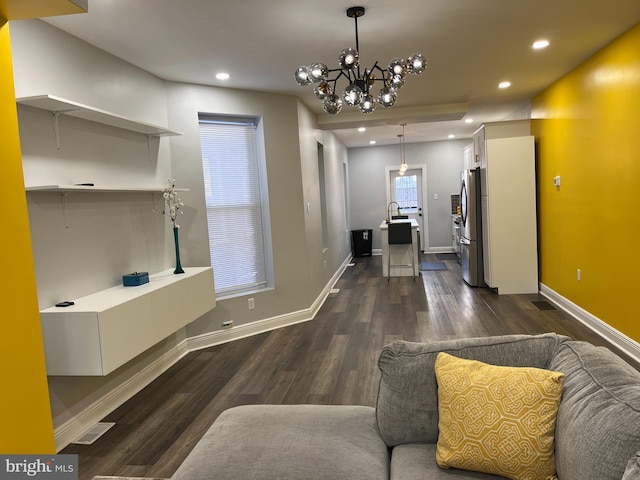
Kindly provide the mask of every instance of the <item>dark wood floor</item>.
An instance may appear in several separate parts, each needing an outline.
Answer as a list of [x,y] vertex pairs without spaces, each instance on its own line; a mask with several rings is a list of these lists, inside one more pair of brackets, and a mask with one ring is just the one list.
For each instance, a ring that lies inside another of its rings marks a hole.
[[[379,377],[376,361],[381,346],[398,339],[414,341],[520,333],[533,334],[553,331],[601,345],[606,344],[598,336],[562,312],[554,309],[538,295],[497,295],[489,289],[467,287],[461,280],[460,267],[455,260],[444,260],[448,270],[423,272],[421,279],[393,278],[389,282],[381,277],[381,256],[356,259],[335,286],[340,293],[330,294],[314,320],[203,350],[190,353],[137,395],[103,420],[117,424],[91,446],[70,445],[60,453],[79,454],[80,480],[88,480],[97,475],[152,477],[169,477],[220,413],[231,406],[262,403],[289,404],[301,403],[374,405]],[[436,260],[432,254],[423,260]],[[533,302],[542,301],[537,307]]]

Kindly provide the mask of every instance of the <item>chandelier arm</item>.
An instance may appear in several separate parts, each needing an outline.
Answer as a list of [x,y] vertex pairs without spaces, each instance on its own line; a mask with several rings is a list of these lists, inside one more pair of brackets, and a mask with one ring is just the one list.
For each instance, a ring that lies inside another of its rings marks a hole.
[[377,60],[372,69],[373,70],[374,69],[380,72],[382,76],[382,78],[376,80],[383,80],[385,84],[386,85],[387,85],[389,77],[389,72],[379,66]]
[[342,76],[344,76],[348,78],[350,78],[345,74],[343,69],[337,68],[339,69],[332,69],[327,71],[330,73],[340,72],[332,79],[327,77],[326,81],[329,82],[335,82]]

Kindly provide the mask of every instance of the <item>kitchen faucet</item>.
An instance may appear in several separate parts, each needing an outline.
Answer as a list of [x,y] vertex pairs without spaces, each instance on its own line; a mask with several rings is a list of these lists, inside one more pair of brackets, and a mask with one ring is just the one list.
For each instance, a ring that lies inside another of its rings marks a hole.
[[386,223],[390,223],[391,221],[391,207],[394,203],[396,205],[397,215],[401,215],[401,212],[400,207],[398,203],[394,201],[393,201],[389,203],[387,207],[387,214]]

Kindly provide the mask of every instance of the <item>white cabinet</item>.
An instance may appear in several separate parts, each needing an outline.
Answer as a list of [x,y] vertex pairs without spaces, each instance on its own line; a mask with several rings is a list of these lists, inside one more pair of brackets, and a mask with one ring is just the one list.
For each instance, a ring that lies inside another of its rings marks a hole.
[[474,161],[473,144],[469,144],[463,148],[463,170],[467,170],[475,168]]
[[480,129],[476,131],[473,137],[473,155],[474,167],[486,168],[485,138],[485,130],[482,126]]
[[476,145],[476,140],[474,136],[474,142],[468,145],[463,148],[463,169],[468,170],[480,167],[480,157],[477,152],[483,152],[483,146],[482,148]]
[[149,283],[133,287],[118,286],[80,298],[73,299],[74,305],[67,307],[51,307],[40,312],[45,350],[47,375],[107,375],[170,335],[215,307],[213,275],[211,267],[184,268],[185,274],[173,274],[173,268],[150,276]]
[[529,133],[529,121],[509,122],[485,125],[477,132],[478,142],[482,144],[481,169],[481,177],[484,280],[489,287],[497,289],[499,294],[538,293],[538,269],[536,211],[535,152],[534,139]]

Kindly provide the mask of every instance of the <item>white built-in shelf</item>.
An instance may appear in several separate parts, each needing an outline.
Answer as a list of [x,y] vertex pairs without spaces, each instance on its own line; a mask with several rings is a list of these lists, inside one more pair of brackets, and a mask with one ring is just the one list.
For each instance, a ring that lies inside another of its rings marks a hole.
[[25,105],[49,111],[53,113],[75,117],[151,136],[173,136],[182,135],[182,133],[171,130],[165,127],[138,121],[110,112],[58,97],[50,95],[39,95],[37,96],[22,97],[16,99],[17,103],[21,105]]
[[[66,193],[71,192],[116,193],[139,192],[143,193],[147,192],[154,193],[158,193],[163,191],[164,187],[128,187],[106,186],[71,185],[48,185],[26,186],[26,192],[34,192],[38,191],[45,192],[57,192]],[[180,192],[185,192],[190,190],[186,189],[176,188],[175,191]]]
[[79,298],[63,299],[74,301],[74,305],[67,307],[51,307],[40,311],[45,353],[47,375],[74,376],[80,375],[101,376],[107,375],[215,307],[214,281],[212,267],[188,267],[183,274],[174,274],[172,268],[149,276],[149,283],[131,287],[117,286]]

